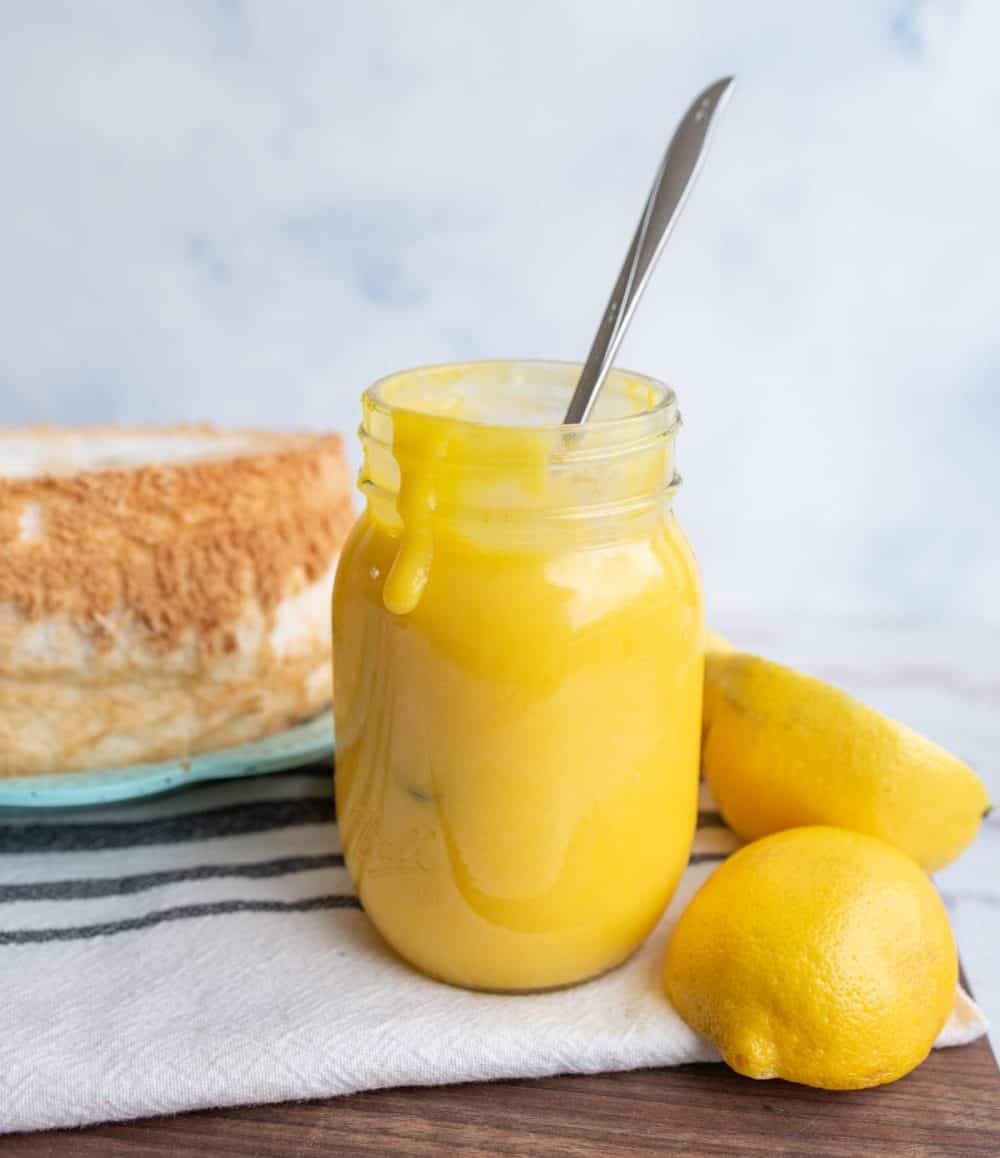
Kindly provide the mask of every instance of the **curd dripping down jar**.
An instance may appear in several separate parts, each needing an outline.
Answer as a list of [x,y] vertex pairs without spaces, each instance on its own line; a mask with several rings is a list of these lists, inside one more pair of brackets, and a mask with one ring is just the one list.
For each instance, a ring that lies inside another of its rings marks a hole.
[[346,863],[367,915],[398,954],[427,975],[458,985],[496,991],[531,991],[580,982],[616,966],[638,947],[662,915],[686,864],[696,823],[702,684],[703,608],[696,562],[673,512],[678,406],[673,392],[649,377],[612,371],[590,422],[569,428],[559,423],[581,367],[564,363],[511,361],[443,365],[392,375],[363,395],[361,490],[367,505],[342,552],[333,599],[337,813]]

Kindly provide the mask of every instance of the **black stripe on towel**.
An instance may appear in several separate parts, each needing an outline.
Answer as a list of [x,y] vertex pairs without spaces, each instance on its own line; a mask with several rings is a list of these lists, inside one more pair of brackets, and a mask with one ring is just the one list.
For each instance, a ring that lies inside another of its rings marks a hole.
[[201,840],[210,838],[243,835],[281,828],[332,822],[335,817],[332,795],[288,800],[262,801],[236,804],[206,811],[139,821],[55,824],[51,823],[0,825],[0,854],[77,851],[93,851]]
[[725,827],[725,823],[721,815],[718,811],[698,811],[697,816],[697,828],[700,829],[706,827]]
[[722,861],[728,858],[732,852],[705,852],[703,853],[692,853],[689,858],[688,865],[692,866],[715,861]]
[[150,889],[183,881],[229,878],[267,879],[302,872],[334,867],[344,867],[343,855],[332,853],[286,857],[265,861],[245,863],[202,865],[183,869],[160,871],[109,878],[54,880],[0,886],[0,903],[26,901],[83,900],[135,894]]
[[103,923],[73,927],[0,931],[0,947],[27,944],[91,939],[150,928],[163,923],[195,918],[235,913],[299,913],[333,909],[361,909],[360,904],[356,897],[348,895],[323,895],[296,901],[227,901],[172,907],[138,917]]

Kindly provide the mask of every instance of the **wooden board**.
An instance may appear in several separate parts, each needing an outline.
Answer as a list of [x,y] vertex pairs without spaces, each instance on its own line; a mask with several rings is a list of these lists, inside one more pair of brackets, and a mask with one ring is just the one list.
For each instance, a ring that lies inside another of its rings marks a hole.
[[899,1082],[875,1090],[834,1094],[776,1082],[757,1083],[739,1077],[721,1065],[700,1065],[618,1074],[372,1092],[323,1101],[206,1112],[70,1131],[0,1138],[2,1158],[107,1158],[126,1154],[157,1158],[307,1158],[318,1155],[368,1156],[398,1153],[417,1158],[446,1155],[585,1158],[662,1154],[746,1156],[807,1155],[811,1158],[892,1155],[920,1158],[1000,1156],[1000,1074],[985,1038],[968,1047],[936,1051],[919,1069]]

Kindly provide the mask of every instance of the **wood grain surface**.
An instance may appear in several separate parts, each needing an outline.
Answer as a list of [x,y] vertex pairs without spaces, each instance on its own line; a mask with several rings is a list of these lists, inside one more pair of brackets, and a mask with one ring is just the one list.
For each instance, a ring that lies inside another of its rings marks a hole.
[[2,1158],[105,1158],[127,1154],[158,1158],[309,1158],[316,1155],[372,1156],[397,1153],[420,1158],[443,1155],[591,1158],[662,1154],[775,1156],[794,1155],[843,1158],[903,1155],[907,1158],[1000,1156],[1000,1075],[986,1038],[966,1047],[937,1051],[911,1075],[889,1086],[862,1092],[826,1093],[776,1081],[757,1083],[737,1076],[722,1065],[699,1065],[627,1073],[373,1092],[324,1101],[202,1112],[85,1129],[0,1138]]

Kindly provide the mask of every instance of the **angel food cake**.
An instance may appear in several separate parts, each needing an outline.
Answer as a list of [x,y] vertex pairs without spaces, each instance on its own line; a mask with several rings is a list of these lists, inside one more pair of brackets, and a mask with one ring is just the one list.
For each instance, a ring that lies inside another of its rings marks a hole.
[[337,558],[353,519],[350,480],[341,440],[334,435],[221,432],[206,428],[0,430],[0,777],[123,766],[212,750],[269,735],[321,709],[331,698],[329,601]]

